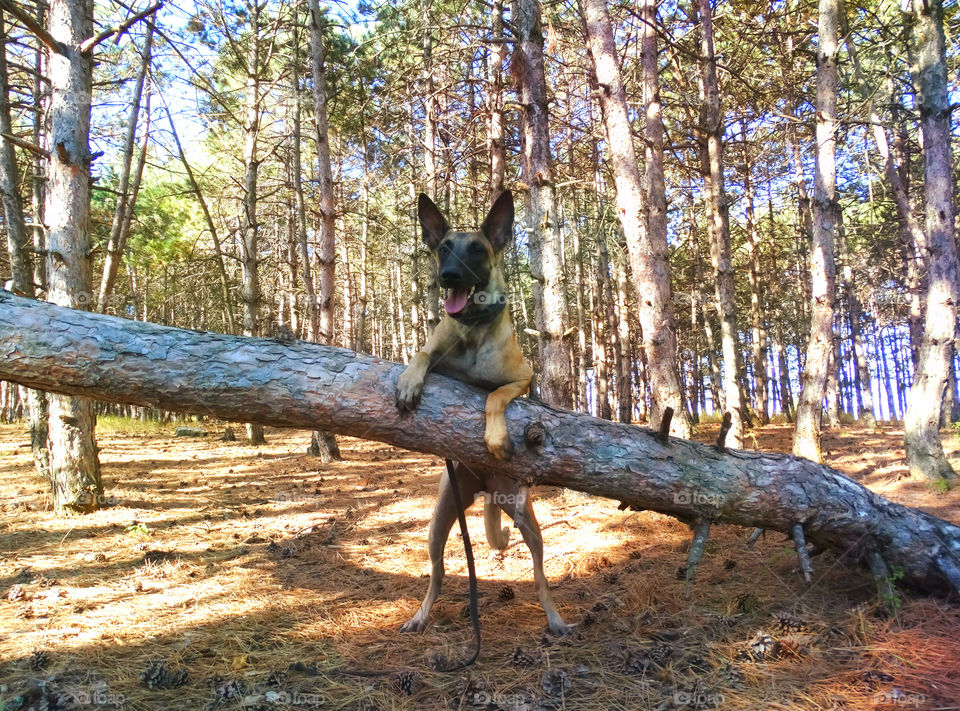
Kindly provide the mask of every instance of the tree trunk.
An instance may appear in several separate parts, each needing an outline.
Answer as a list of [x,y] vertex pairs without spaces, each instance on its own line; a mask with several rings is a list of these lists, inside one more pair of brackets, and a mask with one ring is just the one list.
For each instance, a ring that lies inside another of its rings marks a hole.
[[[32,136],[34,145],[45,146],[45,118],[48,114],[49,100],[44,79],[45,46],[37,40],[34,56],[32,91],[33,106],[38,110],[32,111]],[[44,231],[45,180],[44,158],[38,154],[33,157],[31,168],[32,187],[31,194],[31,204],[33,219],[32,239],[34,247],[41,249],[45,248],[46,241]],[[46,289],[46,279],[45,260],[37,259],[34,263],[34,283],[43,289]],[[44,26],[46,21],[46,3],[37,2],[35,16],[38,26]],[[46,428],[46,405],[44,404],[43,427]]]
[[[309,0],[312,71],[317,153],[319,166],[318,181],[320,224],[319,269],[319,336],[322,343],[333,344],[335,305],[334,297],[335,267],[335,231],[336,207],[332,173],[328,126],[326,72],[325,64],[326,48],[323,36],[323,19],[318,0]],[[325,463],[342,459],[333,433],[315,431],[308,451]]]
[[294,56],[291,65],[291,78],[294,100],[291,108],[292,118],[292,154],[293,159],[292,176],[296,215],[295,221],[301,273],[307,309],[307,339],[317,341],[319,333],[319,311],[315,289],[307,238],[307,219],[302,177],[302,128],[299,71],[299,44],[298,37],[294,37]]
[[618,420],[623,423],[628,423],[632,422],[631,361],[631,340],[628,304],[628,284],[626,244],[619,245],[617,257],[615,261],[617,277],[618,349],[617,392],[618,408]]
[[130,178],[143,90],[150,65],[153,39],[153,23],[148,23],[143,49],[141,51],[141,66],[134,86],[124,141],[122,149],[117,201],[107,245],[96,308],[101,313],[105,312],[108,299],[112,292],[117,272],[123,256],[127,234],[122,228],[130,224],[127,220],[127,213],[135,208],[130,192]]
[[[92,57],[78,50],[81,42],[93,34],[93,3],[89,0],[50,0],[47,31],[63,45],[63,53],[49,52],[51,98],[48,135],[51,155],[48,159],[45,204],[47,300],[62,306],[90,308],[92,281],[90,230],[90,152],[88,143],[92,94]],[[52,395],[49,399],[49,473],[54,509],[60,515],[69,510],[88,512],[98,509],[102,500],[100,468],[94,434],[96,419],[94,403],[86,398],[66,395]]]
[[856,382],[854,386],[859,393],[858,402],[862,407],[860,418],[866,427],[874,428],[876,424],[872,391],[872,381],[863,336],[863,314],[854,279],[850,253],[845,232],[842,225],[838,232],[839,247],[842,269],[844,291],[847,303],[852,345],[855,362]]
[[715,294],[720,326],[723,372],[724,409],[731,414],[731,426],[727,436],[736,447],[742,446],[744,429],[739,383],[740,363],[734,281],[730,249],[729,211],[724,183],[723,150],[723,121],[720,109],[711,5],[709,0],[698,0],[701,35],[701,142],[702,169],[706,184],[705,203],[711,241],[711,259],[715,274]]
[[[20,190],[20,174],[14,145],[5,137],[13,134],[10,106],[10,91],[6,56],[7,36],[1,12],[0,14],[0,193],[2,193],[3,211],[12,279],[10,287],[13,292],[32,299],[35,295],[34,269],[28,248],[29,242],[24,219],[23,202]],[[39,474],[45,479],[49,477],[47,440],[48,436],[47,399],[45,392],[21,387],[19,396],[26,410],[31,440],[31,448],[34,462]]]
[[918,101],[923,142],[924,190],[926,213],[926,249],[923,258],[928,276],[923,338],[904,423],[907,460],[912,474],[930,479],[955,477],[955,473],[944,453],[939,435],[942,402],[953,358],[958,299],[960,291],[954,221],[950,115],[951,109],[946,62],[942,0],[913,0],[913,18],[918,45],[917,51]]
[[488,193],[488,204],[492,204],[505,188],[504,179],[506,167],[503,113],[503,91],[502,68],[506,53],[503,24],[504,0],[494,0],[491,18],[491,37],[494,43],[489,46],[487,75],[488,85],[486,93],[488,117],[487,149],[490,162],[490,173]]
[[[432,2],[424,3],[422,37],[422,51],[423,65],[421,94],[423,98],[424,127],[423,138],[424,166],[424,190],[431,200],[437,201],[437,173],[436,150],[437,123],[440,112],[440,107],[435,88],[433,65],[433,40],[430,13]],[[440,299],[438,278],[433,260],[429,260],[425,311],[427,336],[433,333],[440,320],[439,305]]]
[[791,455],[730,450],[674,438],[664,443],[653,431],[545,406],[525,397],[514,401],[507,410],[507,425],[518,451],[508,463],[493,458],[483,442],[486,392],[440,375],[427,375],[422,402],[415,412],[401,417],[394,404],[396,382],[403,367],[336,347],[188,331],[57,307],[0,291],[0,378],[32,387],[97,397],[101,400],[211,415],[230,420],[241,418],[283,427],[327,428],[346,434],[457,459],[479,473],[492,471],[531,483],[567,487],[691,521],[699,519],[790,532],[799,523],[809,543],[839,550],[846,559],[865,561],[876,552],[911,585],[927,590],[960,592],[960,529],[925,513],[886,501],[835,470]]
[[653,0],[644,0],[642,57],[646,99],[645,133],[647,144],[647,191],[645,195],[630,126],[626,93],[621,75],[610,18],[604,0],[584,0],[583,6],[589,53],[592,60],[606,130],[608,151],[616,189],[619,219],[625,236],[635,288],[652,393],[651,423],[658,427],[665,407],[674,409],[671,432],[682,437],[690,437],[691,425],[677,368],[677,336],[671,300],[670,269],[666,236],[667,218],[663,163],[663,129],[661,120],[656,45],[656,6]]
[[836,199],[836,162],[837,53],[839,12],[838,0],[819,0],[819,35],[817,79],[816,168],[813,237],[810,255],[811,305],[810,332],[797,411],[793,450],[795,454],[820,462],[820,432],[822,421],[822,403],[824,398],[830,358],[833,348],[833,324],[835,289],[834,243],[838,222],[839,206]]
[[588,368],[586,331],[591,318],[590,313],[585,313],[584,294],[586,287],[584,264],[587,257],[582,248],[579,228],[575,226],[572,232],[574,263],[576,283],[576,287],[574,295],[574,304],[576,315],[576,324],[578,340],[576,373],[577,379],[577,388],[574,409],[584,412],[588,411],[587,372]]
[[516,29],[516,38],[511,67],[517,81],[522,108],[520,136],[524,182],[527,186],[525,219],[529,236],[530,267],[536,313],[535,324],[539,334],[540,371],[539,392],[544,401],[559,407],[571,407],[573,399],[573,382],[569,351],[564,339],[567,326],[567,315],[562,258],[562,242],[555,192],[551,151],[547,92],[543,53],[544,38],[542,29],[539,0],[515,0],[512,14]]
[[[746,204],[746,221],[747,243],[750,261],[749,280],[751,303],[751,343],[756,390],[755,401],[760,424],[765,425],[769,423],[767,395],[768,386],[766,330],[763,321],[764,308],[761,302],[760,276],[762,272],[761,255],[755,213],[752,173],[753,165],[752,161],[747,159],[744,163],[744,188]],[[749,150],[746,140],[746,128],[743,124],[742,133],[745,156]]]
[[[258,36],[260,11],[256,0],[254,1],[250,18],[252,31],[246,69],[247,75],[245,90],[246,116],[244,131],[245,137],[243,157],[244,167],[244,191],[243,214],[241,220],[241,253],[243,321],[243,335],[256,336],[259,331],[259,316],[261,301],[258,270],[259,264],[259,224],[257,218],[258,183],[259,165],[257,158],[257,148],[260,124],[260,98],[259,69],[260,57]],[[248,422],[246,427],[250,444],[259,445],[265,442],[263,427],[258,423]]]
[[610,374],[615,370],[610,368],[610,363],[615,363],[617,350],[617,321],[607,243],[605,233],[597,234],[598,254],[598,266],[600,282],[602,286],[602,313],[598,313],[600,320],[599,328],[603,344],[603,369],[606,374],[606,384],[601,405],[602,417],[606,419],[612,419],[613,413],[610,383]]

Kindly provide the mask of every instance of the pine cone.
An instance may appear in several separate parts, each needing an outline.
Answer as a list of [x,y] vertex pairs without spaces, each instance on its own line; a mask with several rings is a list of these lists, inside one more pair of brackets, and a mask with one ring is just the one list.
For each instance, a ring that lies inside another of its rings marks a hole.
[[49,654],[44,650],[35,650],[32,654],[29,660],[29,665],[32,670],[40,670],[46,667],[50,662]]
[[721,671],[721,679],[723,684],[728,687],[736,689],[743,687],[745,680],[745,676],[742,670],[737,667],[728,664],[723,667]]
[[408,696],[412,695],[414,692],[415,678],[415,673],[411,671],[405,671],[398,674],[395,679],[395,687],[402,693]]
[[515,593],[513,588],[508,585],[503,585],[500,589],[498,593],[498,598],[502,601],[506,602],[515,599]]
[[265,682],[266,687],[276,688],[283,685],[287,678],[287,673],[281,670],[275,670],[269,674]]
[[775,660],[780,654],[780,644],[767,633],[760,631],[751,639],[746,648],[737,653],[735,659],[743,661],[761,662]]
[[628,650],[624,656],[621,668],[622,673],[632,675],[643,675],[650,669],[651,663],[648,657],[641,653],[636,652],[632,650]]
[[563,697],[570,691],[572,684],[568,674],[565,670],[558,668],[552,668],[544,673],[541,679],[541,689],[548,697],[559,698]]
[[788,614],[779,614],[775,616],[777,632],[781,634],[802,633],[808,633],[811,629],[803,620]]
[[46,689],[41,698],[33,708],[37,711],[68,711],[73,707],[72,696],[55,689]]
[[141,681],[146,687],[154,690],[165,689],[174,689],[183,686],[188,677],[188,673],[186,669],[181,668],[171,671],[168,669],[164,660],[158,659],[152,661],[140,676]]
[[523,648],[518,646],[512,652],[509,659],[509,663],[513,666],[522,667],[533,666],[537,661],[537,657]]
[[164,684],[168,674],[165,661],[158,659],[150,662],[146,669],[140,674],[140,680],[147,688],[155,690],[164,688]]
[[231,679],[217,685],[214,692],[218,701],[224,701],[243,698],[247,688],[242,680]]
[[662,643],[658,643],[651,648],[648,655],[651,661],[652,661],[659,666],[664,666],[673,654],[673,649],[668,644]]
[[736,604],[737,608],[740,613],[748,613],[753,611],[759,607],[761,603],[759,598],[753,593],[740,594],[736,599]]
[[188,676],[187,670],[183,668],[179,668],[171,672],[168,673],[164,688],[171,689],[179,688],[186,683]]

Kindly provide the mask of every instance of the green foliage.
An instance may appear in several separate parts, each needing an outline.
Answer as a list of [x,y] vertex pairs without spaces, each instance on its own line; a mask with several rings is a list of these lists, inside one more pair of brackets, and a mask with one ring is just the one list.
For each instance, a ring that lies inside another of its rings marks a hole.
[[145,435],[158,436],[165,433],[169,427],[164,423],[153,419],[143,420],[129,417],[113,415],[99,415],[97,419],[97,430],[106,432]]
[[128,536],[141,538],[148,538],[152,535],[147,525],[141,522],[135,521],[129,525],[125,529]]

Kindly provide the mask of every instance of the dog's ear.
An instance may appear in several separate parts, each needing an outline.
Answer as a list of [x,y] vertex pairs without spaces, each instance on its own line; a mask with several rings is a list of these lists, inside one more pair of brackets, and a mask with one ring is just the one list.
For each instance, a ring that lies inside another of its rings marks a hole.
[[483,233],[489,241],[495,252],[501,252],[513,237],[514,205],[512,192],[508,190],[501,193],[491,208],[481,227]]
[[425,244],[432,250],[436,250],[439,245],[449,230],[449,225],[437,206],[426,194],[420,193],[418,200],[418,216],[422,229],[422,237]]

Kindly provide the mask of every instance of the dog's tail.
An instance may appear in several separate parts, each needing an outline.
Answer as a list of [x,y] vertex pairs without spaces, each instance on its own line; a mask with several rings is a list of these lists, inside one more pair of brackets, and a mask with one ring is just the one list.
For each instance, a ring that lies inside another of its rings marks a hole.
[[496,550],[502,550],[506,548],[508,544],[510,535],[510,530],[507,526],[501,527],[501,508],[494,500],[493,496],[488,493],[484,498],[484,521],[487,540],[490,547]]

